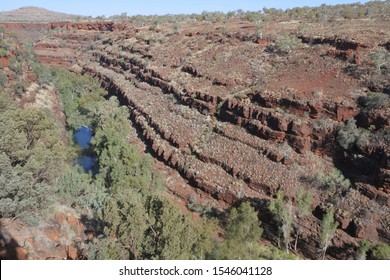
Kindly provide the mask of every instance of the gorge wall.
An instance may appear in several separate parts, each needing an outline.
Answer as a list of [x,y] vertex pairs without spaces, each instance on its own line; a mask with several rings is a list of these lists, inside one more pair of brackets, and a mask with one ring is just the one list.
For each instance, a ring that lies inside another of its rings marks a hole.
[[[76,72],[88,74],[98,78],[111,95],[117,96],[121,103],[129,108],[129,119],[137,129],[139,138],[156,160],[178,173],[204,196],[226,205],[232,205],[240,201],[249,201],[260,210],[260,217],[265,229],[265,238],[277,243],[277,229],[266,206],[279,189],[296,205],[296,193],[302,188],[311,192],[314,198],[312,214],[300,221],[304,231],[298,245],[298,252],[307,257],[318,258],[320,220],[326,208],[329,194],[319,186],[315,176],[319,172],[328,173],[336,166],[352,181],[352,188],[341,196],[337,205],[336,218],[340,225],[329,252],[329,258],[351,258],[358,253],[358,241],[362,239],[390,242],[390,167],[388,143],[367,145],[365,150],[352,153],[343,150],[336,141],[337,131],[347,121],[355,119],[367,126],[379,123],[377,130],[389,128],[389,107],[368,116],[363,115],[357,101],[357,95],[367,95],[368,87],[362,83],[362,76],[351,75],[346,69],[366,69],[369,65],[369,53],[382,43],[375,34],[364,39],[344,36],[319,36],[310,31],[303,35],[296,34],[303,44],[285,57],[272,52],[275,42],[272,36],[254,37],[255,25],[233,20],[226,28],[187,23],[183,25],[180,33],[172,31],[168,24],[152,30],[149,26],[136,26],[109,22],[95,23],[62,23],[48,24],[39,28],[56,30],[34,44],[34,50],[42,64],[64,67]],[[294,27],[275,26],[275,33],[284,28]],[[15,25],[9,28],[28,28]]]

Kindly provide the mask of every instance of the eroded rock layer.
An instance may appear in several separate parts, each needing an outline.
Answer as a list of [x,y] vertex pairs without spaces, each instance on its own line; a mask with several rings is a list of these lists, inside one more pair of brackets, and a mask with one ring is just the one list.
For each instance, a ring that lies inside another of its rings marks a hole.
[[[296,192],[302,188],[311,191],[315,198],[312,215],[300,221],[305,229],[297,248],[307,257],[317,257],[319,226],[327,194],[315,181],[317,172],[329,173],[334,166],[341,168],[352,181],[351,190],[341,195],[337,205],[336,216],[340,226],[329,253],[334,258],[349,258],[357,253],[357,243],[360,238],[390,242],[389,145],[369,145],[357,155],[345,152],[336,142],[336,134],[342,124],[355,118],[359,123],[376,124],[381,130],[389,126],[389,107],[366,118],[362,116],[356,97],[366,95],[371,81],[364,83],[365,77],[349,73],[347,69],[364,69],[370,65],[369,54],[383,43],[376,34],[351,39],[344,34],[333,36],[314,34],[326,31],[314,26],[305,34],[294,34],[294,26],[277,25],[274,32],[290,32],[303,43],[289,55],[281,56],[271,51],[274,46],[274,36],[254,37],[255,25],[233,20],[224,28],[202,24],[185,23],[180,33],[172,32],[168,25],[157,29],[110,23],[85,25],[65,24],[59,32],[37,43],[35,49],[40,60],[44,64],[60,66],[92,75],[101,80],[103,86],[129,108],[129,119],[139,131],[139,141],[143,141],[150,153],[168,167],[180,173],[191,185],[210,198],[230,205],[241,200],[251,201],[261,210],[260,215],[266,230],[265,237],[276,241],[276,231],[267,209],[267,203],[280,189],[296,204]],[[365,23],[359,22],[357,26],[364,34]],[[374,85],[385,90],[381,83]]]

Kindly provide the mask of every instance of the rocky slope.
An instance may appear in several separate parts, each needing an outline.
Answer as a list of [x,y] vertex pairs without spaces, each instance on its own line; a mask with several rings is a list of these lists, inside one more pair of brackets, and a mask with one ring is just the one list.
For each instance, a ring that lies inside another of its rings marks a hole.
[[[389,25],[385,22],[356,20],[343,22],[343,26],[329,33],[329,26],[312,22],[302,31],[297,21],[269,24],[262,33],[258,34],[255,24],[236,19],[223,24],[210,24],[206,22],[183,22],[179,32],[167,24],[156,27],[107,22],[74,24],[58,23],[44,26],[50,30],[56,30],[33,46],[42,64],[65,67],[77,72],[90,74],[101,80],[102,86],[129,108],[129,119],[137,130],[139,145],[145,148],[168,173],[178,174],[203,197],[222,208],[243,200],[251,201],[260,211],[266,238],[275,243],[277,239],[276,228],[267,209],[268,201],[281,189],[294,204],[298,190],[303,188],[311,192],[315,199],[311,215],[299,221],[305,230],[298,245],[298,253],[310,258],[318,258],[320,220],[327,206],[328,195],[316,182],[317,172],[329,173],[336,165],[352,182],[352,188],[341,196],[337,204],[336,218],[340,225],[329,252],[329,258],[354,258],[358,251],[358,242],[361,238],[390,243],[390,228],[389,145],[368,145],[366,150],[353,154],[343,151],[336,141],[337,132],[343,123],[353,119],[371,124],[381,118],[380,130],[389,128],[389,108],[385,108],[370,118],[362,116],[358,102],[358,96],[365,96],[374,89],[386,92],[386,80],[377,82],[361,72],[372,68],[371,53],[383,46],[387,47],[385,37],[390,34]],[[287,54],[277,54],[275,37],[289,34],[301,42],[298,47]],[[189,199],[188,185],[166,182],[171,193],[184,199]]]

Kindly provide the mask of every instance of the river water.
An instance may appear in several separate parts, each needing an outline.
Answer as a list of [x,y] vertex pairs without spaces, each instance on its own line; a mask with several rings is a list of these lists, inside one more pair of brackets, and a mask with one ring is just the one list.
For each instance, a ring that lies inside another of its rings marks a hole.
[[81,150],[78,156],[77,161],[78,164],[83,167],[84,171],[87,172],[91,171],[93,175],[97,174],[98,173],[96,165],[97,161],[97,157],[93,153],[90,148],[90,144],[93,134],[91,129],[87,127],[83,126],[74,133],[73,139],[78,145],[81,149]]

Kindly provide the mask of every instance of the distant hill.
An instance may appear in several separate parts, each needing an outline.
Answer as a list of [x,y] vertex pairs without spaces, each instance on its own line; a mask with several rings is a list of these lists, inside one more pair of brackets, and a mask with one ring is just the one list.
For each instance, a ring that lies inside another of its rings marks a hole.
[[0,22],[45,22],[66,21],[86,18],[88,17],[83,16],[68,14],[57,12],[51,11],[43,8],[35,7],[24,7],[9,11],[0,12]]

